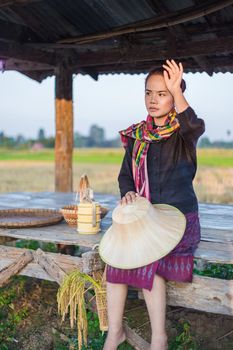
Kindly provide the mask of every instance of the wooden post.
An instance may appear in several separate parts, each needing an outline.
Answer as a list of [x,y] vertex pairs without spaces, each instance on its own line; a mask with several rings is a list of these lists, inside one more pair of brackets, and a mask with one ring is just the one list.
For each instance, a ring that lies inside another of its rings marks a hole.
[[92,274],[93,272],[94,271],[103,270],[105,265],[103,261],[101,259],[98,252],[94,250],[92,250],[82,254],[82,261],[83,263],[82,272],[89,274]]
[[72,192],[72,164],[73,142],[73,112],[72,89],[72,72],[68,69],[61,65],[56,69],[55,87],[56,103],[55,107],[56,113],[56,127],[55,150],[55,191],[62,192]]

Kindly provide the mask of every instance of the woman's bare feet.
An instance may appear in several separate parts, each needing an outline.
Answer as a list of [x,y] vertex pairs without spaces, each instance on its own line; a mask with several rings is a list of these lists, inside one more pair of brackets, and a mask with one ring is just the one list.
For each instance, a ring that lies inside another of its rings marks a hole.
[[167,336],[165,333],[164,335],[160,335],[152,336],[151,344],[150,349],[151,350],[167,350],[168,348]]
[[126,340],[126,335],[123,329],[119,330],[121,331],[113,332],[108,332],[108,333],[104,346],[103,350],[117,350],[118,346]]

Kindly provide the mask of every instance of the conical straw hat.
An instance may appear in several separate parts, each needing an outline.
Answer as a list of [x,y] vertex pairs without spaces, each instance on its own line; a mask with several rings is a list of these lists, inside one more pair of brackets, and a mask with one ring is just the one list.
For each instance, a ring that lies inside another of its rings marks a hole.
[[176,208],[166,204],[160,204],[152,205],[145,197],[137,197],[136,200],[129,204],[119,204],[113,211],[112,218],[113,222],[111,226],[104,235],[99,246],[99,253],[103,261],[112,266],[123,269],[128,269],[140,267],[151,263],[161,258],[169,253],[181,240],[185,230],[186,224],[186,219],[183,213]]

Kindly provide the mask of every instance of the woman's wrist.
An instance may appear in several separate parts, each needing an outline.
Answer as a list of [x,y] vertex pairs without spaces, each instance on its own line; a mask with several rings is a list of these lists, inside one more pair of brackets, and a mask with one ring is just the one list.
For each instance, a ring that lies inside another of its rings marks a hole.
[[174,103],[176,107],[177,112],[180,113],[181,113],[189,107],[189,105],[182,92],[181,89],[180,90],[175,92],[173,96],[174,100]]

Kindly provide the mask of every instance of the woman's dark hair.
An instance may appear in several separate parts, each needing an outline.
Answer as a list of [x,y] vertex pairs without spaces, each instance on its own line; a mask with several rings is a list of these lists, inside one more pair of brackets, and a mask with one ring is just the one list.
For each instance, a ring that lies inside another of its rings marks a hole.
[[[147,76],[146,75],[145,83],[145,87],[146,89],[146,85],[149,78],[154,75],[159,75],[163,76],[163,73],[164,69],[162,68],[155,68],[151,70],[150,70]],[[182,79],[181,84],[180,84],[182,92],[184,92],[186,89],[186,83],[184,79]]]

